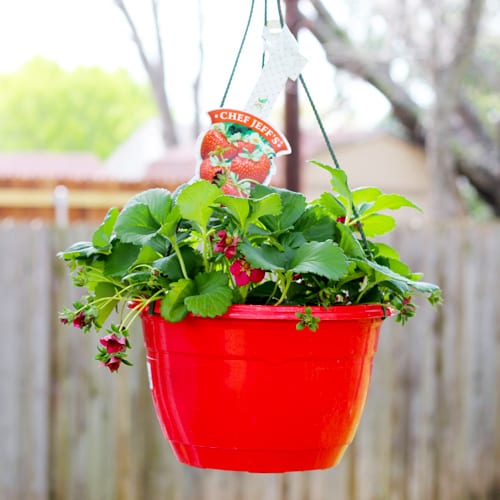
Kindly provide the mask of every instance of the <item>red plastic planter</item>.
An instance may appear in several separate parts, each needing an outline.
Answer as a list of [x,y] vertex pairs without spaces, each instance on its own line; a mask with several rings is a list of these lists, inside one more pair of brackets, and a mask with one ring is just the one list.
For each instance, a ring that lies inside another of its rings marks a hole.
[[224,316],[212,319],[189,316],[179,324],[168,323],[157,314],[143,313],[142,318],[151,388],[158,419],[179,460],[196,467],[255,472],[282,472],[329,468],[338,463],[355,434],[366,400],[380,327],[384,313],[380,306],[370,305],[332,307],[327,312],[324,308],[312,307],[313,314],[321,319],[317,332],[296,330],[296,311],[303,311],[303,307],[235,305]]

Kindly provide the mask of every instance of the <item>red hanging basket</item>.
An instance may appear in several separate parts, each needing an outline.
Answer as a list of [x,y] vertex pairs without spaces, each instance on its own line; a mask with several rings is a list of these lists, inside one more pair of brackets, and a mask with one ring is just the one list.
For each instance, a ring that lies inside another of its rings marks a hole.
[[286,472],[328,468],[338,463],[355,434],[367,396],[373,361],[384,310],[376,305],[342,306],[328,308],[312,307],[312,314],[321,319],[317,332],[296,330],[296,311],[303,311],[304,307],[233,305],[224,316],[212,319],[189,316],[178,324],[167,323],[157,312],[153,314],[143,313],[142,319],[152,394],[158,418],[164,433],[180,461],[196,467],[255,472]]

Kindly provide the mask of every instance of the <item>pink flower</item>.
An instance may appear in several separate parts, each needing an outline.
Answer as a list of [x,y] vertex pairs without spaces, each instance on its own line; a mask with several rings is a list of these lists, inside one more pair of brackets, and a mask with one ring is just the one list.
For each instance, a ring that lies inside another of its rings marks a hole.
[[265,275],[265,271],[261,269],[252,268],[248,262],[244,259],[239,259],[234,261],[230,267],[230,271],[234,278],[235,282],[237,286],[244,286],[250,283],[259,283],[263,279]]
[[231,260],[235,257],[236,253],[236,248],[240,238],[236,236],[236,237],[229,236],[225,230],[221,230],[216,233],[219,239],[214,246],[214,252],[223,252],[226,257]]
[[109,354],[120,352],[126,349],[126,341],[125,337],[118,337],[114,334],[109,334],[101,338],[99,342],[104,346]]
[[100,364],[103,366],[105,366],[112,372],[113,372],[117,371],[121,363],[121,359],[119,357],[113,356],[107,361]]
[[84,328],[87,324],[87,320],[83,311],[81,311],[74,317],[72,323],[74,327],[81,328],[79,329]]

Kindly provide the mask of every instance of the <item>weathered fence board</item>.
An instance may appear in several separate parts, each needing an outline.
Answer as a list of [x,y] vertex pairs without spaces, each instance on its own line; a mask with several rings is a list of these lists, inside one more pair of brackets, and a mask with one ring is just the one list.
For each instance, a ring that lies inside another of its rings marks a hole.
[[0,222],[0,404],[0,498],[7,500],[121,500],[142,498],[164,500],[451,500],[500,499],[500,224],[439,223],[419,230],[401,229],[390,239],[413,269],[425,272],[427,280],[437,282],[444,288],[445,304],[438,312],[421,303],[419,314],[403,329],[390,318],[383,325],[368,401],[357,436],[339,466],[325,471],[282,474],[252,474],[192,469],[176,462],[157,424],[149,394],[140,331],[135,331],[134,368],[112,375],[92,361],[97,341],[58,323],[57,311],[77,297],[61,262],[54,258],[55,252],[77,239],[88,239],[92,228],[80,225],[63,231],[44,225]]

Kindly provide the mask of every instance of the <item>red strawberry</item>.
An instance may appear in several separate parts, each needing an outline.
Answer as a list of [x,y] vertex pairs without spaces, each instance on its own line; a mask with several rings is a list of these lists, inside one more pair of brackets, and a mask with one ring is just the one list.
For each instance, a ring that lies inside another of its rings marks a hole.
[[207,158],[201,162],[199,172],[199,178],[207,180],[212,182],[217,175],[223,174],[227,171],[227,167],[221,165],[217,162],[213,162],[211,158]]
[[238,154],[241,153],[252,153],[255,151],[256,145],[253,143],[241,140],[239,140],[234,143],[236,148],[237,148]]
[[271,167],[270,160],[266,154],[259,152],[255,152],[251,154],[241,154],[233,159],[230,165],[230,171],[236,174],[240,180],[246,179],[250,179],[260,183],[264,182],[268,175]]
[[214,129],[210,129],[203,137],[200,147],[200,152],[202,159],[206,159],[212,156],[222,157],[226,159],[231,159],[237,154],[237,150],[235,146],[229,142],[225,135],[221,131]]

